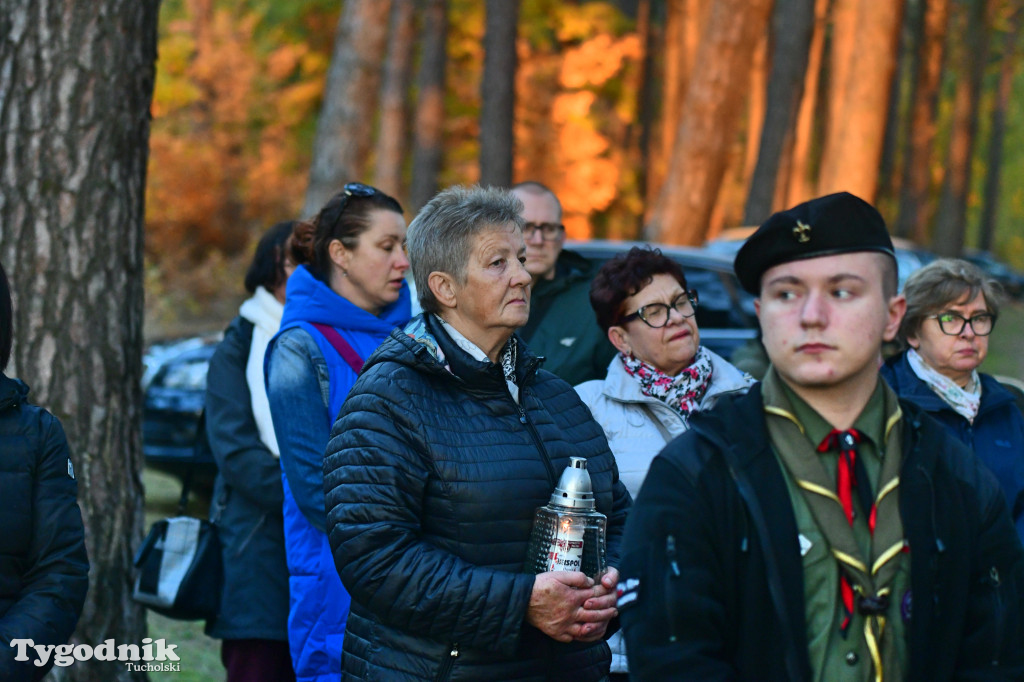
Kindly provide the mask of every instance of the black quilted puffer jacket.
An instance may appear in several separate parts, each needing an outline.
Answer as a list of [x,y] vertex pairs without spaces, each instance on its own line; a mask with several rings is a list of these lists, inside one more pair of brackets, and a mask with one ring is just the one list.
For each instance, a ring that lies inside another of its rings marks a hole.
[[77,502],[77,488],[65,435],[59,420],[47,411],[28,402],[28,387],[22,382],[0,373],[0,500],[4,501],[0,514],[0,681],[15,682],[41,679],[53,664],[53,656],[41,667],[35,665],[37,657],[31,648],[27,649],[28,661],[18,661],[19,649],[9,645],[13,639],[32,639],[35,645],[60,645],[67,642],[76,626],[87,593],[89,564],[86,551],[82,518]]
[[336,566],[353,602],[345,634],[342,663],[344,680],[601,680],[607,673],[611,656],[605,642],[560,644],[524,622],[535,577],[522,572],[534,511],[548,500],[570,456],[586,456],[599,510],[608,516],[608,562],[615,566],[630,495],[622,484],[602,430],[568,383],[539,368],[540,361],[520,341],[516,369],[519,405],[510,396],[500,367],[475,360],[453,343],[432,316],[421,316],[391,335],[369,359],[334,425],[325,460],[327,527]]

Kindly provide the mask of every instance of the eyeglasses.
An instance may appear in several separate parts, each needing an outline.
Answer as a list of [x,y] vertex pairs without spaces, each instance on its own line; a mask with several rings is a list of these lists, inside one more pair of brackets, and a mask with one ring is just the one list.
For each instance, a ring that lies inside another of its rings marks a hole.
[[528,222],[523,224],[522,232],[525,240],[529,241],[533,239],[536,233],[539,231],[544,241],[555,241],[560,235],[563,225],[558,223],[538,223]]
[[937,319],[941,330],[944,334],[954,336],[960,335],[969,323],[975,335],[986,336],[992,332],[997,317],[990,313],[980,313],[969,318],[953,312],[943,312],[935,315],[928,316],[928,319]]
[[637,318],[641,319],[644,323],[653,328],[663,328],[669,323],[671,310],[678,312],[682,318],[688,318],[694,316],[698,301],[698,295],[696,290],[690,290],[676,297],[671,306],[663,303],[652,303],[641,307],[635,312],[621,318],[621,322],[625,323]]

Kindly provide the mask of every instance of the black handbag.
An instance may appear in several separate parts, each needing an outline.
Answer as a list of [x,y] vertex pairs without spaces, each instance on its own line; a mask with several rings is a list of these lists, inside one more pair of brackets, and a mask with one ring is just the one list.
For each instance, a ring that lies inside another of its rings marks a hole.
[[[222,555],[216,527],[212,522],[185,515],[192,475],[192,466],[185,474],[176,516],[155,522],[136,554],[134,561],[137,572],[132,599],[154,611],[177,620],[200,620],[214,617],[218,613],[223,577]],[[197,438],[196,453],[199,449],[198,441],[205,440],[205,411],[200,421]]]

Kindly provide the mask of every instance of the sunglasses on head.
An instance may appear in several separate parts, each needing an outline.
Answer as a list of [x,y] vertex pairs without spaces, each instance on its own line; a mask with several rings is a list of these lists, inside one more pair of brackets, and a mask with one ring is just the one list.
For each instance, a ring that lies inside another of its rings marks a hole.
[[358,197],[362,198],[371,197],[379,193],[379,190],[371,186],[360,183],[347,183],[343,188],[343,197],[338,208],[338,212],[332,231],[337,228],[346,207],[350,197]]

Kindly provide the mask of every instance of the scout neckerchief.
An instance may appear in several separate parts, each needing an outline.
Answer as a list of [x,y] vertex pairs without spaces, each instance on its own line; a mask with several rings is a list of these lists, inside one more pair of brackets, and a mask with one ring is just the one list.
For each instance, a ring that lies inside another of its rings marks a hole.
[[[855,430],[833,431],[819,444],[811,443],[794,413],[789,399],[781,386],[781,380],[772,368],[765,378],[762,386],[768,431],[772,443],[785,443],[793,446],[775,450],[800,489],[840,568],[840,597],[846,613],[840,627],[845,637],[854,607],[864,616],[864,637],[873,662],[876,682],[882,682],[885,668],[899,676],[899,666],[892,655],[895,650],[891,628],[886,628],[886,613],[898,564],[897,558],[904,546],[902,522],[898,507],[900,456],[882,456],[877,494],[872,495],[863,463],[857,466],[856,443],[865,437]],[[885,448],[878,447],[879,453],[899,453],[901,413],[895,393],[884,386]],[[865,560],[854,535],[853,487],[857,489],[859,501],[871,532],[871,562]],[[831,481],[817,452],[837,451],[839,456],[838,481]]]

